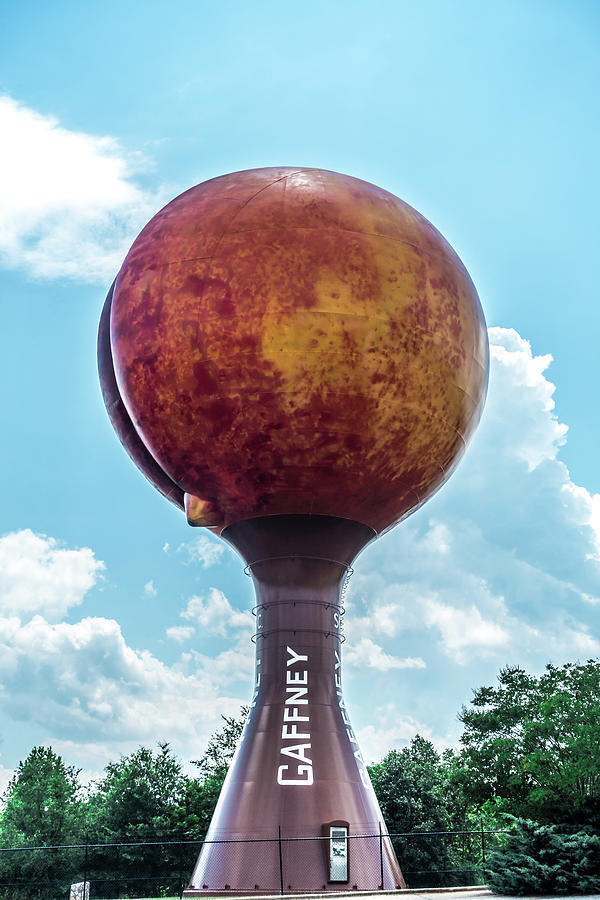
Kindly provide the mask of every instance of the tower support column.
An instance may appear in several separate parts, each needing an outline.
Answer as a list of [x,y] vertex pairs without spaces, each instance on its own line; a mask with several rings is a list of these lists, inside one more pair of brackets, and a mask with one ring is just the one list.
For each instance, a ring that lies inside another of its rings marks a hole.
[[376,534],[360,523],[329,516],[295,516],[260,517],[231,525],[221,534],[241,553],[256,590],[256,647],[255,688],[248,719],[185,897],[209,893],[245,893],[359,890],[405,887],[344,702],[341,671],[343,609],[340,594],[353,558]]

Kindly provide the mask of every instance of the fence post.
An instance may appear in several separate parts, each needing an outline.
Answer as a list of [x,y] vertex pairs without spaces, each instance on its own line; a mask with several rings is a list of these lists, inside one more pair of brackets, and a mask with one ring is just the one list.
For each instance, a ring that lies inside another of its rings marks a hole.
[[485,834],[483,826],[483,820],[480,818],[481,836],[482,862],[482,867],[485,866],[486,861],[485,850]]
[[380,889],[383,890],[384,888],[384,877],[383,854],[383,836],[381,822],[379,822],[379,838],[380,860]]
[[84,861],[83,886],[83,890],[84,900],[86,900],[86,889],[88,878],[88,844],[86,840],[85,849]]
[[278,826],[278,841],[279,859],[280,881],[280,894],[283,896],[284,892],[283,865],[282,854],[281,827],[282,826]]

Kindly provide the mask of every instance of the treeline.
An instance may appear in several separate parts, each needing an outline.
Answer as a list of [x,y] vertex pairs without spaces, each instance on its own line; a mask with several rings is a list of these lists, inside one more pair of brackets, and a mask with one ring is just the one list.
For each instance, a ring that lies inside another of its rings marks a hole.
[[[480,688],[458,715],[463,727],[460,749],[439,751],[425,738],[419,736],[369,769],[389,832],[404,835],[394,839],[399,861],[410,885],[459,884],[475,880],[475,869],[485,869],[486,881],[502,893],[600,891],[600,660],[585,663],[550,666],[537,678],[516,667],[502,669],[496,686]],[[66,764],[50,747],[35,747],[18,768],[5,793],[0,814],[0,848],[183,841],[200,841],[206,832],[247,712],[244,708],[239,719],[224,717],[224,727],[213,736],[203,757],[194,762],[198,773],[190,777],[167,743],[152,749],[144,747],[107,765],[103,777],[89,788],[81,785],[78,770]],[[107,847],[56,851],[0,852],[0,882],[5,898],[59,897],[59,889],[94,872],[94,896],[175,896],[194,866],[198,844],[166,845],[159,847]],[[479,835],[482,830],[507,832],[487,841],[487,855]],[[451,839],[442,834],[424,836],[423,832],[480,832]]]
[[[212,737],[203,758],[193,761],[199,773],[191,778],[166,742],[154,749],[143,747],[108,764],[100,781],[85,787],[80,783],[80,770],[68,765],[49,747],[35,747],[18,767],[4,795],[0,817],[0,897],[13,900],[44,900],[69,895],[69,885],[86,879],[93,880],[95,897],[177,896],[194,865],[202,838],[206,833],[248,710],[242,707],[240,719],[224,717],[224,727]],[[26,851],[3,852],[1,848],[39,848]],[[83,844],[87,847],[67,849],[40,849]],[[197,843],[176,845],[176,841]]]

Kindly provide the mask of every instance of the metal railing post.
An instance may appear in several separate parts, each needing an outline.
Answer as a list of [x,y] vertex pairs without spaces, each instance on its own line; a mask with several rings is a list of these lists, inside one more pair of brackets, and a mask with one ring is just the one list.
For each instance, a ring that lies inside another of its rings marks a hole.
[[380,860],[380,890],[384,890],[384,877],[383,854],[383,836],[381,822],[379,822],[379,838]]
[[283,896],[284,892],[283,865],[282,854],[281,827],[282,826],[278,826],[278,842],[279,858],[280,880],[280,894]]
[[86,840],[85,848],[84,863],[83,892],[84,900],[86,900],[86,889],[88,877],[88,844]]
[[485,850],[485,834],[483,826],[483,822],[484,821],[480,820],[481,834],[481,838],[482,860],[482,867],[485,866],[486,861]]

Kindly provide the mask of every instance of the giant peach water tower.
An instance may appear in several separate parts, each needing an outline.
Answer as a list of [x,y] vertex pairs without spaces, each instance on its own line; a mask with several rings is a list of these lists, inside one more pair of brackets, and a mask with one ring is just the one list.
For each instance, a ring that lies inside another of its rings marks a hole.
[[356,178],[316,169],[267,167],[213,178],[176,197],[147,224],[132,246],[106,300],[99,332],[99,367],[104,400],[113,425],[130,456],[154,486],[185,513],[190,525],[207,527],[238,549],[253,580],[256,594],[256,676],[250,714],[195,869],[184,895],[390,888],[405,886],[342,697],[341,589],[354,558],[371,541],[420,507],[450,477],[480,418],[487,386],[488,348],[484,318],[474,286],[455,252],[428,221],[394,195]]

